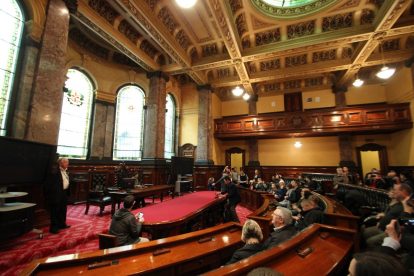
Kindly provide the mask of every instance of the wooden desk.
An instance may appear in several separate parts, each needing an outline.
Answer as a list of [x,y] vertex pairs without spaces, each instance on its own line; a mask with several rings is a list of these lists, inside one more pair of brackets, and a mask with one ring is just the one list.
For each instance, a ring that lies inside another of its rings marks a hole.
[[[195,231],[216,225],[223,222],[223,218],[224,206],[226,202],[226,197],[219,198],[216,198],[201,208],[193,209],[187,209],[185,214],[175,218],[162,221],[151,222],[145,208],[141,209],[147,219],[143,224],[142,229],[143,232],[147,232],[152,239],[158,239]],[[160,212],[164,212],[168,210],[168,206],[162,207],[161,203],[148,208],[159,208]],[[197,195],[195,193],[187,196]],[[175,200],[180,200],[183,198],[181,197]],[[196,192],[200,194],[204,192]]]
[[27,196],[27,192],[8,192],[6,193],[0,193],[0,240],[4,240],[21,235],[33,229],[34,219],[34,211],[36,204],[32,203],[16,202],[10,202],[6,203],[5,200],[10,199]]
[[[98,275],[102,276],[107,275],[130,275],[134,274],[155,275],[159,276],[166,275],[196,275],[210,270],[219,267],[229,260],[235,250],[243,245],[240,239],[241,233],[241,225],[231,222],[203,230],[168,238],[151,241],[147,243],[125,246],[85,253],[73,254],[39,259],[34,261],[23,271],[22,275]],[[109,264],[106,266],[88,270],[88,265],[95,264]],[[157,255],[160,251],[166,249],[166,253]]]
[[108,192],[111,197],[112,201],[111,210],[111,214],[113,215],[115,211],[115,205],[120,203],[127,195],[134,195],[135,198],[143,198],[151,196],[159,195],[160,196],[160,200],[163,201],[163,194],[167,192],[172,191],[172,196],[174,196],[173,189],[174,191],[174,186],[166,185],[155,185],[153,186],[144,186],[143,188],[133,189],[129,190],[111,191]]
[[[324,225],[314,224],[297,235],[293,238],[277,246],[267,250],[236,263],[222,267],[204,274],[209,276],[236,275],[244,275],[253,269],[259,267],[270,267],[282,273],[286,276],[306,275],[309,276],[332,275],[343,275],[348,266],[348,262],[352,253],[354,242],[355,231],[351,230]],[[302,249],[306,249],[310,247],[309,254],[303,257],[299,256],[298,252]]]

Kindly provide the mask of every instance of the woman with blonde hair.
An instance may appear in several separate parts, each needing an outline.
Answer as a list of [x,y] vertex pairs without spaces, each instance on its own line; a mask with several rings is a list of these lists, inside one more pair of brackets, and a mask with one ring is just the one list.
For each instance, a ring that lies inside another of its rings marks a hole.
[[242,233],[241,238],[245,245],[241,248],[235,251],[230,261],[225,264],[231,264],[239,261],[255,254],[263,250],[263,246],[261,242],[263,238],[263,235],[260,226],[253,220],[248,219],[245,223],[242,229]]

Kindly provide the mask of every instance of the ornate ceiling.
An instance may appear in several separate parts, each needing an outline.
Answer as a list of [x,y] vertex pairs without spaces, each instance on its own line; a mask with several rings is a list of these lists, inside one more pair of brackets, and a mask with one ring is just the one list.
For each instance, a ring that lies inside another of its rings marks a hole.
[[349,86],[357,73],[372,83],[377,81],[373,75],[383,64],[380,44],[384,50],[384,62],[397,65],[412,57],[414,49],[414,8],[411,0],[224,0],[199,0],[192,9],[180,9],[173,0],[78,0],[78,8],[72,17],[76,27],[71,30],[71,38],[82,47],[92,49],[95,55],[133,67],[137,66],[146,71],[162,71],[174,76],[181,82],[193,82],[199,85],[211,84],[218,96],[223,100],[232,99],[230,91],[237,85],[242,85],[246,90],[263,96],[292,91],[329,88],[333,85],[340,86]]

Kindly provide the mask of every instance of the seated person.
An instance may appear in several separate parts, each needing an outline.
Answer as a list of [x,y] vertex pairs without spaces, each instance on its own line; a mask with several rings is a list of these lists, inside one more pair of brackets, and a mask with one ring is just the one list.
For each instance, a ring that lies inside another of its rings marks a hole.
[[278,187],[277,189],[277,184],[272,182],[270,185],[270,188],[266,191],[274,195],[277,193]]
[[409,275],[407,270],[403,266],[396,258],[379,252],[366,252],[355,254],[349,266],[349,276],[387,276],[391,275],[396,276],[404,276]]
[[246,244],[243,247],[235,251],[230,261],[225,264],[231,264],[246,258],[259,252],[263,250],[263,246],[260,241],[263,239],[263,235],[260,226],[253,220],[248,219],[245,223],[242,230],[241,240]]
[[268,249],[277,245],[289,239],[295,235],[297,231],[292,223],[293,221],[292,214],[290,210],[286,208],[278,206],[272,214],[272,223],[274,227],[274,232],[272,232],[270,236],[264,243],[264,249]]
[[310,225],[314,223],[324,223],[324,214],[323,212],[315,202],[309,199],[304,199],[300,202],[302,211],[298,216],[293,217],[296,221],[295,227],[300,231],[304,229]]
[[117,236],[119,246],[132,244],[137,243],[148,242],[149,240],[145,238],[139,237],[139,236],[144,219],[143,217],[137,218],[131,213],[132,208],[135,202],[133,195],[129,195],[124,198],[124,207],[116,211],[112,218],[111,225],[110,224],[109,234]]
[[398,218],[403,211],[403,207],[401,202],[405,199],[410,197],[412,191],[410,187],[403,184],[394,185],[394,189],[390,190],[388,194],[391,199],[389,205],[384,212],[377,215],[379,221],[377,225],[369,227],[363,229],[362,234],[368,248],[373,248],[380,245],[383,239],[386,237],[385,230],[386,225],[393,219]]
[[389,236],[384,239],[382,246],[381,251],[394,256],[396,256],[397,250],[401,258],[402,262],[407,269],[414,272],[414,225],[413,221],[414,213],[414,199],[407,199],[402,202],[404,207],[404,211],[398,221],[393,219],[386,227],[385,233]]
[[276,193],[275,192],[275,197],[277,201],[282,201],[285,197],[287,191],[285,182],[282,180],[280,180],[279,183],[279,187]]
[[260,191],[266,191],[267,189],[267,184],[260,178],[259,178],[255,186],[254,187],[255,190]]

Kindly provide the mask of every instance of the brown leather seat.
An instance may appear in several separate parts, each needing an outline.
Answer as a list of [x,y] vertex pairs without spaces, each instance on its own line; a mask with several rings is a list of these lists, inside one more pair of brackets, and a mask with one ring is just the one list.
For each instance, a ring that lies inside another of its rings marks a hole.
[[105,170],[90,170],[89,173],[89,190],[87,199],[86,204],[85,214],[88,214],[90,204],[91,205],[100,206],[100,211],[99,215],[102,215],[104,209],[106,205],[111,205],[112,201],[111,198],[107,192],[107,189],[109,181],[109,171]]

